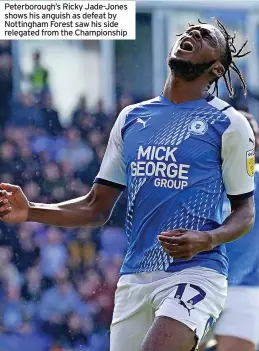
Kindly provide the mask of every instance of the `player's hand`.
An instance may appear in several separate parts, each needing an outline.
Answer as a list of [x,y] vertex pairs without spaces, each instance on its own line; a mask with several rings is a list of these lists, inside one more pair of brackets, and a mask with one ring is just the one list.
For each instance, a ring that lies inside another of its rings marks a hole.
[[22,190],[19,186],[3,183],[0,186],[1,187],[0,194],[0,219],[5,222],[10,223],[17,223],[26,221],[28,217],[29,207],[29,203],[25,195]]
[[188,230],[180,228],[170,231],[161,233],[158,237],[158,239],[163,248],[168,254],[170,257],[178,259],[188,260],[192,258],[200,252],[204,251],[208,251],[212,249],[212,245],[210,233],[205,231]]

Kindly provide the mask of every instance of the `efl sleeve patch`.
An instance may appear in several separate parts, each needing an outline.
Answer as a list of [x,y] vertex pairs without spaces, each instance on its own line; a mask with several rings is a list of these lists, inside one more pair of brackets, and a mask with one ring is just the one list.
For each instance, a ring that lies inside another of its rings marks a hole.
[[232,195],[234,196],[249,193],[254,190],[255,155],[255,140],[253,131],[248,122],[243,116],[230,107],[226,112],[231,122],[230,126],[224,131],[222,138],[222,147],[221,151],[222,159],[222,172],[225,188],[228,195]]
[[254,177],[255,167],[255,150],[253,149],[246,152],[246,159],[247,171],[248,175],[252,177],[253,175]]

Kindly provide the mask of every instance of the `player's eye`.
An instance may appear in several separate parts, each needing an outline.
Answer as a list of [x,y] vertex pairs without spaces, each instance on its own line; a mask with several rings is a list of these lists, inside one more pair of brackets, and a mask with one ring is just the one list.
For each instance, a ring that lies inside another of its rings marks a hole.
[[207,37],[211,37],[210,32],[209,31],[205,29],[201,29],[200,32],[202,36]]
[[204,38],[214,44],[216,44],[216,42],[214,38],[211,33],[210,31],[209,33],[209,31],[205,29],[201,29],[200,32],[203,38]]
[[211,34],[208,30],[204,29],[200,29],[202,30],[200,32],[203,37],[212,39],[212,35]]

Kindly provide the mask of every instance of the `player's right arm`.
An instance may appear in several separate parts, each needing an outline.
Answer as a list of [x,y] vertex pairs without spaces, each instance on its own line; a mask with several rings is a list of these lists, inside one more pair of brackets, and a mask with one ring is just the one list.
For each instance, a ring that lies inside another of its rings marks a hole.
[[113,208],[121,192],[120,189],[115,188],[99,184],[94,184],[90,192],[85,196],[57,204],[48,204],[32,203],[28,201],[21,188],[17,186],[9,184],[1,184],[1,188],[6,189],[0,193],[2,205],[0,209],[0,215],[3,221],[11,223],[14,223],[26,221],[37,222],[56,226],[67,227],[90,226],[102,226],[109,218]]
[[13,185],[4,183],[0,185],[3,190],[0,191],[0,217],[4,222],[15,223],[26,221],[37,222],[55,226],[68,227],[91,226],[101,226],[108,220],[115,204],[126,185],[126,179],[125,164],[122,152],[122,139],[121,130],[124,124],[127,112],[131,107],[127,107],[121,112],[115,123],[110,136],[109,141],[100,170],[95,180],[95,183],[89,193],[82,197],[56,204],[42,204],[29,202],[20,187]]

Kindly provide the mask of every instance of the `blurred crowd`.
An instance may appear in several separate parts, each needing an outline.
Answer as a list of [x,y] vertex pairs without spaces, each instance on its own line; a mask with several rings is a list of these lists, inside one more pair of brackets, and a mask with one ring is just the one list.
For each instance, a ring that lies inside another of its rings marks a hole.
[[[0,350],[57,351],[70,350],[109,351],[109,328],[112,316],[114,294],[126,245],[126,240],[123,228],[125,203],[125,197],[121,197],[112,217],[106,226],[98,230],[86,228],[65,230],[34,223],[24,223],[20,225],[10,225],[0,224]],[[11,99],[12,87],[11,49],[7,42],[0,42],[0,125],[0,170],[1,182],[20,184],[30,201],[55,203],[84,195],[88,192],[97,173],[103,156],[111,127],[114,122],[115,115],[108,115],[104,112],[102,101],[98,101],[94,112],[88,109],[86,97],[81,96],[71,116],[71,123],[65,127],[61,124],[58,112],[52,102],[51,89],[48,84],[48,73],[40,64],[39,52],[34,55],[34,70],[30,76],[31,82],[31,91],[20,95],[15,102]],[[118,111],[131,102],[129,96],[122,96],[119,102]]]

